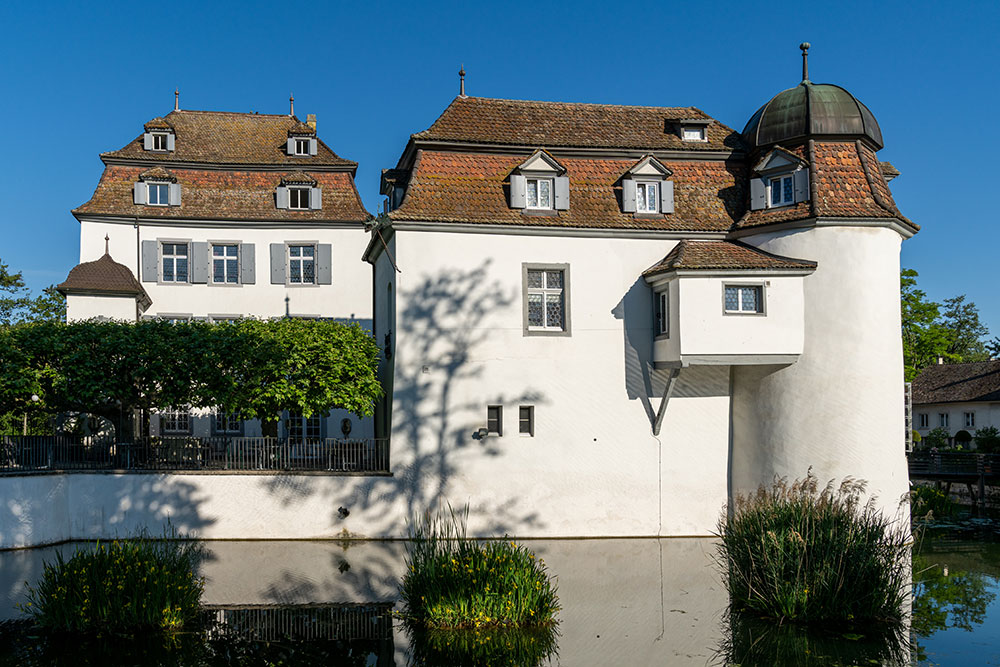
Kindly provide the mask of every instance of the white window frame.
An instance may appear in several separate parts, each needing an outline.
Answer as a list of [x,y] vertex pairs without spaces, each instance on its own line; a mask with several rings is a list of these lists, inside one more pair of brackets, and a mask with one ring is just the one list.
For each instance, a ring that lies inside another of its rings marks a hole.
[[926,413],[918,413],[918,424],[919,424],[918,428],[924,429],[929,428],[929,415]]
[[[636,214],[660,213],[660,185],[654,181],[636,181]],[[640,206],[640,191],[645,199],[645,207]],[[649,196],[651,189],[653,197]]]
[[[703,126],[682,126],[681,131],[681,135],[682,141],[689,142],[707,142],[707,129]],[[689,136],[689,133],[693,133],[695,136]]]
[[[767,177],[767,190],[766,199],[768,208],[776,208],[791,205],[795,203],[795,192],[794,173],[782,174]],[[780,197],[776,203],[773,198],[774,192],[775,182],[778,182],[778,192]],[[785,182],[790,183],[790,188],[786,190],[784,186]]]
[[[214,242],[210,244],[210,276],[211,284],[216,285],[240,285],[240,273],[241,267],[239,247],[239,243]],[[221,260],[223,264],[223,280],[218,282],[215,278],[215,265],[217,260]],[[224,255],[216,257],[215,248],[225,248],[223,249],[235,248],[235,256]],[[229,281],[227,269],[230,261],[235,262],[235,280]]]
[[[766,315],[766,305],[765,299],[766,295],[765,285],[762,283],[724,283],[722,293],[724,315]],[[758,301],[756,310],[743,310],[743,289],[756,289],[758,294],[757,301]],[[731,289],[737,289],[737,303],[738,309],[729,309],[727,301],[727,291]]]
[[[163,206],[165,207],[170,205],[170,183],[159,181],[146,181],[146,204],[152,206]],[[155,187],[158,194],[157,200],[154,204],[152,195]],[[166,198],[160,198],[159,193],[161,192],[160,187]]]
[[[288,412],[286,422],[286,437],[290,440],[295,439],[299,441],[314,440],[323,439],[323,423],[324,417],[318,413],[314,413],[311,417],[307,418],[299,414]],[[293,429],[293,424],[297,425]]]
[[525,437],[534,437],[535,433],[534,405],[523,405],[519,407],[518,431],[520,436]]
[[[317,277],[318,244],[309,242],[302,242],[300,243],[286,243],[286,264],[285,268],[286,272],[286,284],[291,285],[318,285]],[[308,257],[301,255],[298,257],[293,257],[292,248],[312,248],[312,256]],[[311,281],[304,280],[305,276],[304,263],[305,259],[311,259],[313,268]],[[299,261],[299,281],[293,281],[292,261]]]
[[307,156],[311,155],[310,150],[310,138],[306,137],[295,137],[293,140],[293,156]]
[[[533,176],[525,178],[525,208],[532,210],[554,210],[554,201],[555,197],[554,178],[550,177],[537,177]],[[549,198],[549,205],[544,207],[541,203],[541,185],[543,182],[548,184]],[[536,201],[535,205],[531,205],[530,198],[532,184],[535,184]]]
[[[288,194],[288,206],[289,210],[310,210],[311,194],[311,188],[307,186],[287,186]],[[293,199],[298,199],[298,206],[293,204]],[[305,200],[305,205],[301,206],[303,195]]]
[[656,331],[655,335],[669,338],[670,321],[669,302],[669,286],[663,292],[654,292],[654,316]]
[[161,152],[168,152],[168,133],[164,132],[150,132],[152,146],[151,150]]
[[970,428],[975,428],[975,412],[964,412],[965,422],[965,427]]
[[[189,284],[191,272],[192,244],[187,241],[181,241],[159,240],[159,282],[166,284]],[[165,246],[184,246],[188,249],[186,255],[167,254]],[[183,257],[186,261],[187,268],[185,273],[183,279],[178,279],[177,264],[177,259]],[[173,260],[173,269],[174,279],[168,280],[165,276],[164,266],[167,259]]]
[[939,413],[939,428],[949,428],[949,413]]
[[[546,335],[569,336],[571,332],[570,307],[570,277],[569,264],[544,264],[524,263],[522,267],[523,331],[524,335]],[[529,322],[529,301],[531,295],[542,295],[542,304],[543,322],[547,315],[546,303],[551,298],[561,295],[562,301],[562,326],[534,325]],[[543,287],[529,287],[529,272],[541,271],[543,275]],[[548,287],[548,272],[560,272],[562,276],[562,288]]]
[[[487,405],[487,434],[503,437],[503,405]],[[495,413],[496,417],[492,417]]]
[[159,413],[160,435],[173,434],[189,434],[191,431],[191,414],[189,408],[178,408],[165,410]]

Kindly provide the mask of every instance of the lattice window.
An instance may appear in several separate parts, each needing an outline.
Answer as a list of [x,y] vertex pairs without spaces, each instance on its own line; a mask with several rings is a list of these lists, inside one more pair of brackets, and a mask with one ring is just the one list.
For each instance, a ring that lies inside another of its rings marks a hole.
[[188,243],[162,243],[162,282],[188,282]]
[[725,311],[728,313],[763,313],[763,287],[758,285],[756,286],[734,286],[730,285],[725,287]]
[[565,330],[564,272],[560,270],[542,270],[528,269],[527,275],[528,323],[529,329],[542,329]]
[[188,409],[171,409],[160,413],[160,430],[162,434],[173,433],[186,433],[190,432],[190,413]]
[[315,283],[315,245],[288,245],[289,263],[289,283],[294,284],[310,284]]
[[213,282],[219,284],[237,284],[239,280],[238,263],[238,245],[234,244],[230,245],[213,245],[212,250],[213,274]]

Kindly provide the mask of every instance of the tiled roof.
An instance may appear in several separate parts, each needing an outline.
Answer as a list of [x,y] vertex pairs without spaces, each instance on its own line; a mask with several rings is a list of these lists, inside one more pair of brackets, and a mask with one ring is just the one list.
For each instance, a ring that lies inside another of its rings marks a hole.
[[305,123],[299,121],[287,130],[288,136],[299,136],[306,135],[310,136],[315,135],[316,131],[313,127]]
[[[694,107],[655,107],[527,101],[457,96],[430,128],[412,136],[416,140],[429,140],[545,147],[578,147],[623,149],[696,151],[715,150],[743,150],[744,146],[739,134]],[[684,119],[706,119],[712,121],[707,127],[707,142],[683,142],[677,133],[676,122]]]
[[140,175],[140,179],[144,181],[150,180],[161,181],[167,181],[176,182],[176,178],[172,172],[160,166],[157,166],[144,171]]
[[303,184],[316,185],[317,181],[310,175],[302,171],[295,171],[284,174],[281,178],[281,182],[284,184]]
[[73,268],[65,281],[56,286],[59,291],[64,293],[81,292],[105,292],[146,297],[146,293],[129,268],[113,260],[109,254],[105,253],[102,257],[95,261],[81,263]]
[[619,178],[635,164],[635,159],[596,159],[563,157],[556,152],[559,162],[566,167],[570,190],[570,210],[533,214],[508,207],[509,174],[528,156],[482,154],[420,150],[415,161],[406,194],[401,206],[389,214],[393,220],[620,229],[651,229],[685,231],[726,232],[742,214],[745,198],[745,174],[742,165],[717,161],[662,161],[673,172],[675,213],[645,217],[621,212]]
[[172,126],[162,117],[156,117],[145,123],[144,128],[146,131],[159,130],[173,130]]
[[175,129],[175,151],[157,152],[144,150],[141,135],[121,149],[102,154],[102,158],[134,159],[149,162],[171,162],[178,161],[215,164],[264,165],[300,165],[306,168],[311,165],[355,167],[356,163],[340,158],[321,141],[318,142],[318,154],[314,156],[291,156],[286,154],[288,131],[302,123],[293,116],[180,110],[169,113],[163,120]]
[[912,404],[927,404],[972,401],[1000,401],[1000,360],[993,361],[957,364],[938,364],[925,367],[912,383]]
[[816,263],[771,254],[740,242],[681,240],[660,262],[643,272],[643,276],[678,270],[748,270],[789,269],[810,270],[815,269]]
[[280,172],[217,170],[172,169],[181,187],[181,205],[172,207],[137,205],[133,203],[133,185],[145,169],[141,167],[108,165],[91,199],[73,211],[75,215],[99,215],[158,218],[294,221],[341,221],[362,222],[370,218],[356,191],[350,172],[313,172],[309,174],[322,190],[322,209],[299,211],[276,209],[275,192],[283,177]]

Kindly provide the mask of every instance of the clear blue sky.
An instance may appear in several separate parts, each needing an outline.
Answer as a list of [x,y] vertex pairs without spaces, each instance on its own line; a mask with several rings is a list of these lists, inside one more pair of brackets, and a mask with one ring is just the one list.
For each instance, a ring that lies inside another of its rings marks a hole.
[[1000,151],[997,119],[1000,3],[861,2],[785,3],[576,2],[572,3],[267,2],[216,3],[204,1],[162,4],[5,2],[0,9],[2,71],[0,75],[0,212],[0,257],[37,289],[62,280],[78,260],[79,229],[69,211],[89,198],[103,169],[98,153],[119,148],[139,134],[144,121],[172,110],[174,86],[180,87],[182,108],[283,113],[293,91],[298,115],[317,113],[320,136],[340,155],[358,162],[357,184],[368,210],[379,209],[378,173],[395,163],[410,134],[428,127],[458,91],[457,69],[464,61],[469,95],[526,99],[698,107],[737,130],[762,103],[800,80],[799,42],[811,41],[810,79],[843,85],[867,105],[880,121],[886,147],[879,155],[903,172],[891,185],[900,209],[924,229],[903,245],[903,265],[920,271],[919,283],[936,301],[963,292],[976,302],[993,335],[1000,335],[1000,306],[995,285],[998,233],[996,156]]

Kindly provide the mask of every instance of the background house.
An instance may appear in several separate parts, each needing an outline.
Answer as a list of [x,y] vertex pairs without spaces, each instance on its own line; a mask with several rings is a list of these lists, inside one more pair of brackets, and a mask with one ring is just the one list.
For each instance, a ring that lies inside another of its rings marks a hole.
[[1000,360],[958,364],[936,364],[924,368],[912,383],[912,406],[914,429],[924,436],[934,429],[941,428],[948,432],[951,445],[957,443],[967,447],[970,440],[977,430],[986,427],[1000,427]]

